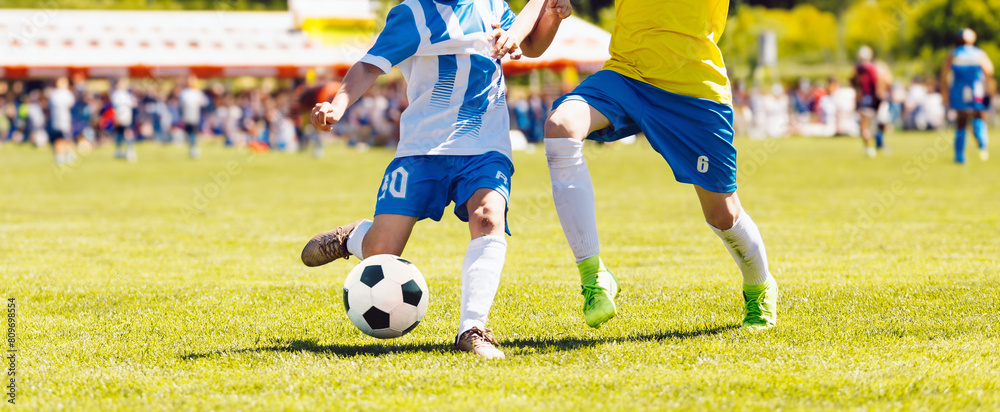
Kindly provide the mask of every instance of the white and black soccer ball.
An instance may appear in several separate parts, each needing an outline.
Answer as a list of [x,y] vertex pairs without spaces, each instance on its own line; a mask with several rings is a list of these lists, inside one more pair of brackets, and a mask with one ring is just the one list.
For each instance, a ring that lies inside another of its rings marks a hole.
[[413,330],[425,315],[429,300],[428,287],[420,271],[409,261],[393,255],[384,254],[369,257],[360,262],[349,274],[345,281],[343,292],[344,303],[347,314],[352,323],[365,334],[382,339],[389,339],[399,337]]

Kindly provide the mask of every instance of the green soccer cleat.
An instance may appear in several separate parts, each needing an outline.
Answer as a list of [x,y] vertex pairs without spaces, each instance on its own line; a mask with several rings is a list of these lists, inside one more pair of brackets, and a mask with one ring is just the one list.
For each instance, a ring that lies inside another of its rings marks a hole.
[[617,280],[611,272],[606,268],[598,255],[584,260],[578,264],[581,277],[581,293],[585,298],[583,309],[585,320],[589,327],[598,328],[616,315],[616,307],[614,300],[618,293],[619,289]]
[[778,288],[774,279],[770,278],[767,282],[761,285],[748,285],[744,284],[744,292],[743,294],[745,302],[743,326],[752,329],[764,329],[772,327],[776,324],[777,313]]

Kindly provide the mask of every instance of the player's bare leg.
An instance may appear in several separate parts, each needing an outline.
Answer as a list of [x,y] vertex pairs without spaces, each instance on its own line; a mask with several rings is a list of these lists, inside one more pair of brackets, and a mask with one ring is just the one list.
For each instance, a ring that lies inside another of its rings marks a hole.
[[860,113],[860,131],[864,149],[867,156],[872,157],[876,156],[876,150],[874,140],[873,138],[872,123],[874,116],[870,111],[870,109],[863,109]]
[[456,350],[470,352],[486,359],[501,359],[506,358],[486,324],[488,315],[498,289],[507,247],[505,236],[505,226],[506,198],[497,191],[487,188],[480,188],[466,202],[469,219],[469,227],[471,240],[463,263],[461,300],[459,328],[454,346]]
[[980,157],[981,161],[986,161],[989,159],[988,146],[988,132],[986,120],[987,115],[987,111],[976,111],[972,121],[974,137],[976,138],[979,145]]
[[767,328],[775,325],[777,317],[776,309],[778,294],[777,284],[769,272],[765,246],[758,228],[755,223],[743,209],[736,193],[717,193],[695,186],[706,221],[723,242],[742,272],[745,304],[743,326],[755,328]]
[[590,132],[606,127],[611,123],[604,115],[589,105],[581,101],[570,100],[563,103],[551,114],[545,125],[545,144],[555,206],[565,235],[575,256],[581,278],[582,292],[585,301],[583,309],[587,325],[596,328],[616,315],[614,299],[619,290],[617,281],[601,262],[596,220],[595,200],[593,186],[583,153],[584,140]]
[[72,147],[69,141],[65,138],[61,138],[53,142],[53,147],[55,162],[60,165],[71,163],[72,159]]
[[[401,256],[418,218],[409,216],[392,214],[380,214],[375,216],[372,224],[363,234],[356,230],[349,238],[348,247],[352,254],[360,258],[382,254],[389,254],[397,256]],[[362,255],[356,254],[356,250],[352,246],[357,240],[361,240]]]
[[967,111],[958,111],[956,121],[956,129],[954,143],[955,156],[954,161],[959,164],[965,164],[965,143],[966,141],[968,124],[971,117],[971,113]]

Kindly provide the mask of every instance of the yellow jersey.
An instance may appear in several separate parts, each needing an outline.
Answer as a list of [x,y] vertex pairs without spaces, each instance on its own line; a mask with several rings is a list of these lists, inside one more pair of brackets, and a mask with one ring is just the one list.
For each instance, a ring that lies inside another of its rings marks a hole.
[[605,63],[604,68],[673,93],[693,97],[706,99],[729,105],[732,100],[729,81],[723,58],[717,43],[725,28],[728,16],[729,0],[615,0],[615,21],[610,49],[611,59]]

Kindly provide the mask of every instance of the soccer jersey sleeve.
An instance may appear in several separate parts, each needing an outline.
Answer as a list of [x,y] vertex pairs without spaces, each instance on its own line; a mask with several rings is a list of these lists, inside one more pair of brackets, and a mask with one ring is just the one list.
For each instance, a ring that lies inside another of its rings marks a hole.
[[511,27],[516,17],[515,13],[511,10],[507,1],[500,1],[503,5],[503,14],[501,20],[501,28],[504,30],[509,30]]
[[378,37],[375,44],[360,61],[376,66],[384,73],[388,73],[392,67],[412,56],[416,53],[420,42],[420,35],[416,25],[414,17],[410,8],[403,3],[392,8],[387,17],[385,27]]

